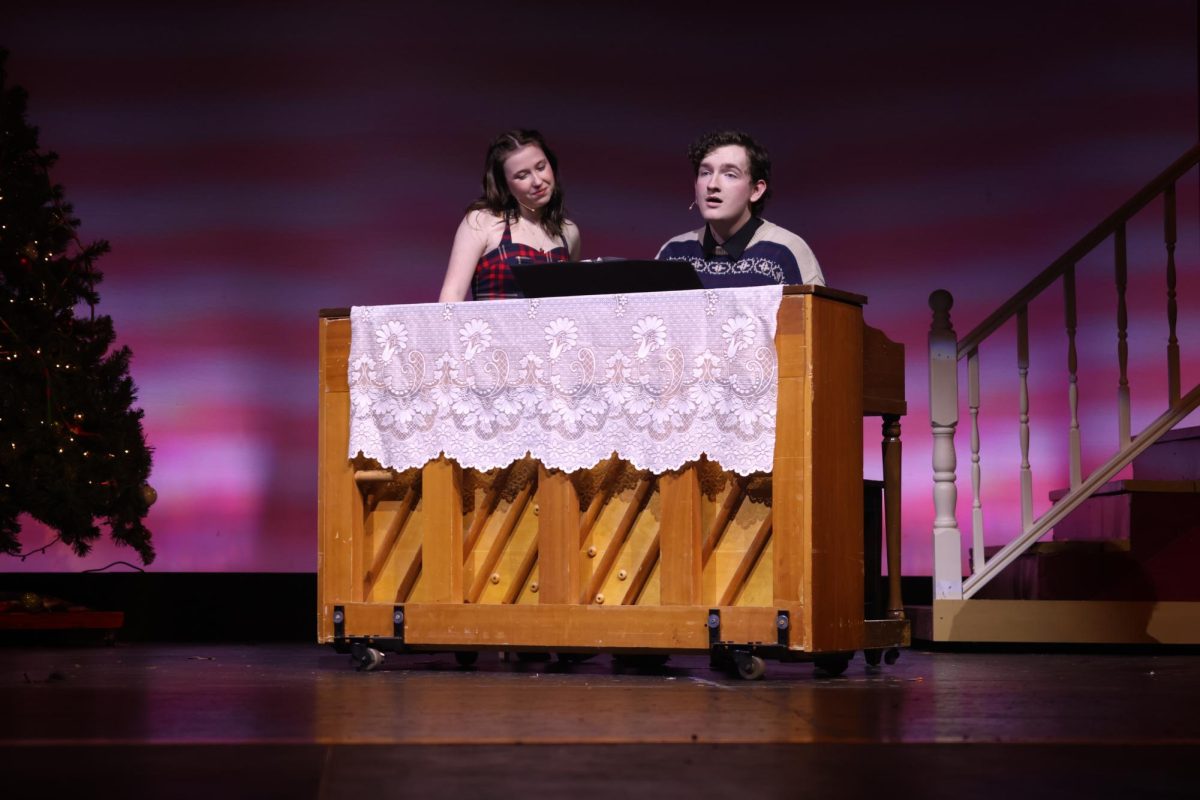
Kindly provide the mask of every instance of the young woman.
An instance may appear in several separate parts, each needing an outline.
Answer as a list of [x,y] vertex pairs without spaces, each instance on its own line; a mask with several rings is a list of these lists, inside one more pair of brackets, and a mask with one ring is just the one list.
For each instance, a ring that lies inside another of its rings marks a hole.
[[476,300],[518,297],[519,293],[511,268],[513,264],[579,260],[580,236],[577,226],[564,217],[563,192],[557,178],[557,158],[536,130],[512,130],[498,136],[488,147],[483,176],[483,193],[469,208],[456,233],[440,298],[444,303],[466,299],[468,286]]

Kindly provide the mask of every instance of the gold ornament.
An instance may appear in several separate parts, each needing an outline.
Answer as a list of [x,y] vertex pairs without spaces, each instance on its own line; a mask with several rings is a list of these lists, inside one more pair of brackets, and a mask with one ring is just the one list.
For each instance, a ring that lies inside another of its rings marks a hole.
[[150,484],[143,484],[141,488],[142,494],[147,506],[152,506],[156,501],[158,496],[156,491]]

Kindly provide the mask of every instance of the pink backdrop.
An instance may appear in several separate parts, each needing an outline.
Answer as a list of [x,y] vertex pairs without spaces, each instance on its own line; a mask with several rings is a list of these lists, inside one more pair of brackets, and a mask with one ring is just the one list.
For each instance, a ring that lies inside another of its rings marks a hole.
[[[1158,0],[1135,4],[884,4],[855,11],[779,11],[739,14],[706,6],[529,4],[454,3],[444,11],[394,6],[206,2],[182,9],[149,3],[6,4],[0,12],[0,45],[10,48],[9,76],[31,92],[30,117],[62,160],[55,175],[84,223],[83,237],[110,239],[100,306],[132,349],[160,500],[149,516],[161,571],[310,571],[316,568],[316,317],[319,307],[427,301],[436,296],[455,225],[477,190],[484,145],[494,133],[512,126],[538,126],[558,151],[571,215],[583,230],[584,256],[651,256],[664,239],[695,225],[684,148],[694,135],[717,126],[747,128],[770,148],[776,169],[769,218],[807,238],[833,286],[869,295],[867,320],[907,345],[910,413],[904,422],[906,574],[929,574],[931,508],[925,348],[929,292],[942,287],[954,292],[956,327],[963,333],[1198,139],[1196,4]],[[1038,503],[1066,480],[1062,336],[1034,354],[1032,415]],[[1193,222],[1179,248],[1186,380],[1197,381],[1197,186],[1194,174],[1181,191],[1181,218]],[[1161,221],[1153,216],[1131,229],[1132,306],[1163,306]],[[1088,359],[1082,377],[1088,463],[1099,463],[1110,441],[1115,375]],[[1133,335],[1135,421],[1147,421],[1162,396],[1163,323]],[[1098,357],[1115,350],[1111,280],[1086,293],[1080,349]],[[78,570],[133,556],[106,544],[81,561],[60,546],[28,560],[0,560],[0,570]],[[1016,464],[1015,396],[985,413],[985,445],[999,464]],[[989,478],[985,486],[995,539],[1002,538],[1016,498]],[[1061,298],[1054,294],[1035,307],[1035,327],[1061,327]],[[987,374],[1016,372],[1011,346],[988,351]],[[877,475],[877,423],[866,425],[869,474]],[[21,537],[28,550],[49,536],[32,522]],[[1094,258],[1098,274],[1111,273],[1111,246]]]

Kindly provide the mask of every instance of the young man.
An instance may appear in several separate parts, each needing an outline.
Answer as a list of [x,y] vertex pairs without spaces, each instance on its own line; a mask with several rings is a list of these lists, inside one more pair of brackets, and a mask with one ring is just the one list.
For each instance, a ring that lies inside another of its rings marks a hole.
[[824,278],[812,251],[800,237],[762,218],[761,213],[770,194],[770,160],[766,151],[749,135],[736,131],[709,133],[694,142],[687,151],[695,172],[695,203],[706,223],[704,227],[675,237],[662,246],[656,258],[660,260],[682,260],[691,262],[706,288],[718,288],[769,284],[825,284]]

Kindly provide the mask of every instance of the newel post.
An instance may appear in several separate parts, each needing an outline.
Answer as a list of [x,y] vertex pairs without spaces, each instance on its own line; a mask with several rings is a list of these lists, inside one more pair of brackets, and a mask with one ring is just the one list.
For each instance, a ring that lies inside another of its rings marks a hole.
[[930,294],[929,305],[932,311],[932,321],[929,337],[929,390],[932,437],[933,497],[935,512],[933,527],[934,560],[933,573],[935,599],[958,599],[962,597],[962,552],[961,535],[955,515],[956,495],[956,456],[954,438],[958,420],[958,393],[957,340],[949,315],[953,302],[952,294],[942,289]]

